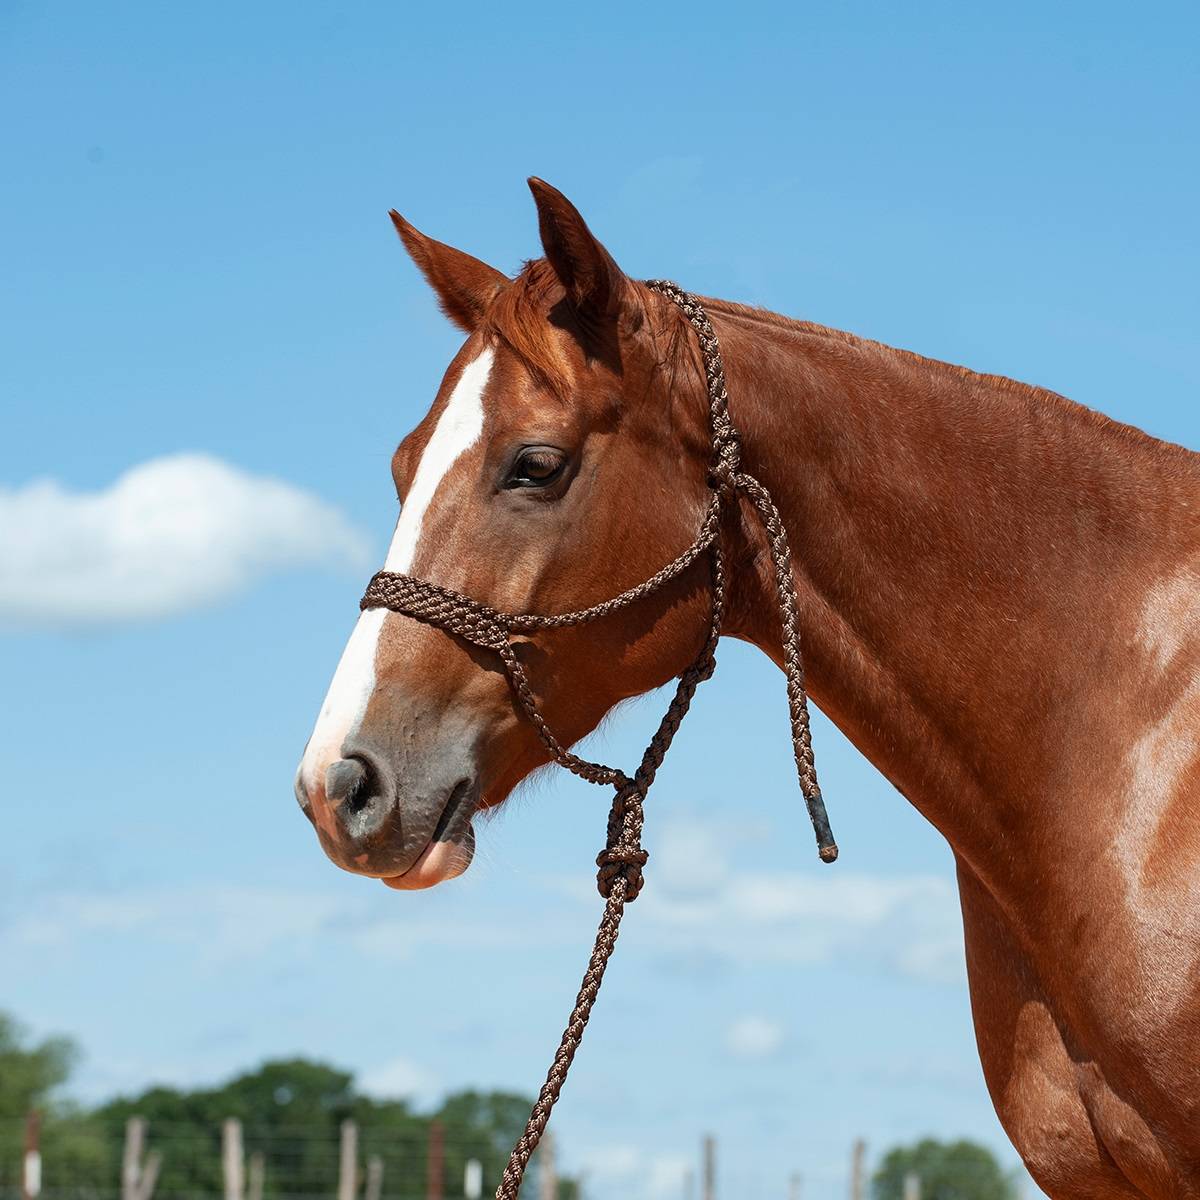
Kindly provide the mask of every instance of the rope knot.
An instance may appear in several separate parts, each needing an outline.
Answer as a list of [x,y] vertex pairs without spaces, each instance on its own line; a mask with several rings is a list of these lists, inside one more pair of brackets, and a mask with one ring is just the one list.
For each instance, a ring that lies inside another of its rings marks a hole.
[[648,861],[648,852],[639,846],[629,847],[617,846],[601,851],[596,860],[598,868],[597,879],[598,892],[607,900],[617,879],[623,877],[626,881],[626,902],[632,902],[639,895],[644,883],[643,869]]
[[709,483],[713,490],[727,493],[735,490],[737,478],[740,472],[741,442],[740,436],[728,421],[725,427],[717,430],[714,436],[714,457],[709,473]]
[[623,777],[618,782],[608,820],[607,844],[597,857],[597,886],[601,897],[608,899],[616,880],[623,877],[626,881],[626,903],[636,899],[644,884],[643,869],[649,856],[640,843],[643,821],[643,790],[636,780]]

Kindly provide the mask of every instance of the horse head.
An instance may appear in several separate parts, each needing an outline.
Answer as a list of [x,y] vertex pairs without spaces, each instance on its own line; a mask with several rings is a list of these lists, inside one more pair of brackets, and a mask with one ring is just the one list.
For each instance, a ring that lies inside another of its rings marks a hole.
[[[625,275],[563,194],[533,178],[544,258],[529,262],[515,279],[421,233],[393,211],[393,224],[450,319],[467,334],[422,422],[398,444],[391,470],[401,508],[384,569],[421,578],[510,612],[554,613],[585,608],[643,581],[690,543],[705,511],[710,440],[702,367],[687,330],[663,298]],[[297,772],[296,794],[329,857],[339,866],[401,888],[428,887],[465,871],[473,855],[475,814],[502,803],[523,778],[550,759],[545,746],[518,707],[494,653],[401,614],[377,608],[362,612],[346,646]],[[543,714],[561,742],[568,745],[593,730],[614,704],[661,685],[684,670],[706,638],[708,613],[707,577],[702,566],[684,572],[670,587],[594,623],[517,639],[516,650]]]

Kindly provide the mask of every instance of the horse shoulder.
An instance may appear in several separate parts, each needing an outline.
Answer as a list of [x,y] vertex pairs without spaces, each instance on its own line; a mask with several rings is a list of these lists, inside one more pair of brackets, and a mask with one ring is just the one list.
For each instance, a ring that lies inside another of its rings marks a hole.
[[1143,670],[1131,702],[1137,715],[1126,753],[1127,780],[1125,812],[1120,833],[1136,865],[1136,888],[1147,893],[1146,899],[1164,906],[1164,915],[1177,929],[1176,916],[1196,933],[1196,950],[1200,952],[1200,848],[1200,559],[1199,555],[1151,584],[1142,603],[1134,649],[1140,652]]

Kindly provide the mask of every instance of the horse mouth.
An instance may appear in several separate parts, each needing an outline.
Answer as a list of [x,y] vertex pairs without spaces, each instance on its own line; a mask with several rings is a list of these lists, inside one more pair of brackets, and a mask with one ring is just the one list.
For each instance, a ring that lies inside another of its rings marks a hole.
[[397,890],[416,890],[430,887],[463,873],[470,864],[474,854],[475,838],[472,820],[478,808],[478,795],[472,780],[459,780],[450,794],[429,840],[415,861],[401,873],[380,878],[385,885]]

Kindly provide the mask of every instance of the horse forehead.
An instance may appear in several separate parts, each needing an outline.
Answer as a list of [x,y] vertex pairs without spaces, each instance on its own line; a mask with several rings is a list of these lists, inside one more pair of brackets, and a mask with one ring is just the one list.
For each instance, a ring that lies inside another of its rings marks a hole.
[[[411,482],[431,444],[442,429],[447,412],[452,426],[460,424],[464,409],[477,407],[477,415],[481,415],[483,432],[489,434],[520,423],[548,407],[558,409],[562,404],[539,385],[535,374],[503,342],[487,341],[474,345],[469,340],[449,367],[433,404],[417,426],[400,442],[393,457],[393,469],[398,485],[405,486]],[[469,401],[464,401],[464,391],[469,395]]]
[[523,423],[540,416],[562,415],[569,406],[566,398],[568,394],[577,397],[578,376],[572,375],[570,383],[556,386],[545,375],[501,339],[497,339],[489,381],[484,397],[484,411],[488,429],[497,430]]
[[461,426],[464,416],[472,409],[485,416],[488,406],[485,396],[493,371],[494,348],[485,342],[474,346],[469,340],[448,367],[432,404],[416,426],[401,439],[392,456],[392,470],[397,486],[402,493],[411,486],[432,444],[447,439],[451,428]]
[[401,445],[408,450],[409,485],[439,481],[463,454],[480,441],[493,405],[490,398],[495,372],[495,348],[488,343],[473,347],[469,342],[449,369],[437,399],[424,420]]

